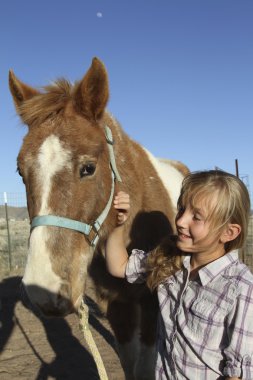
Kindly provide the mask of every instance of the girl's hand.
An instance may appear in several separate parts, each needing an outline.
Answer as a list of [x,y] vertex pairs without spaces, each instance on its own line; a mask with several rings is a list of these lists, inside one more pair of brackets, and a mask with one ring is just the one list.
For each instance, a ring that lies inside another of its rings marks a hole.
[[117,219],[118,225],[120,225],[124,224],[127,219],[129,215],[130,205],[130,198],[128,194],[122,191],[121,191],[115,196],[114,201],[114,207],[117,211],[118,209]]

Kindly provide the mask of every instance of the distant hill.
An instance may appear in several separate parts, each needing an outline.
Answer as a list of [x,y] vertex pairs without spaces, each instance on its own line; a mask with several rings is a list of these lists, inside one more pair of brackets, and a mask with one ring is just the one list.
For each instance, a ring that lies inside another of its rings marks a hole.
[[[28,214],[27,209],[26,207],[16,207],[8,206],[8,215],[9,219],[22,220],[28,218]],[[6,217],[5,206],[0,206],[0,218],[4,218]]]

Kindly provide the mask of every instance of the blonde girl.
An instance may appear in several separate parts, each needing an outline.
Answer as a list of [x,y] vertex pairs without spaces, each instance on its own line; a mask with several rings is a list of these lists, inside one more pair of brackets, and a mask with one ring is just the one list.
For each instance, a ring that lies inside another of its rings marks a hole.
[[118,211],[118,224],[108,238],[106,249],[106,261],[109,272],[115,276],[124,278],[133,283],[146,281],[150,288],[157,291],[160,308],[157,332],[157,356],[155,376],[157,380],[184,380],[253,379],[253,276],[247,267],[238,259],[238,249],[243,247],[246,239],[250,209],[249,195],[244,183],[234,175],[218,170],[191,173],[184,180],[178,203],[178,212],[176,218],[177,237],[169,237],[157,250],[149,253],[134,249],[129,257],[124,242],[124,224],[128,217],[130,206],[129,195],[121,191],[115,198],[114,206]]

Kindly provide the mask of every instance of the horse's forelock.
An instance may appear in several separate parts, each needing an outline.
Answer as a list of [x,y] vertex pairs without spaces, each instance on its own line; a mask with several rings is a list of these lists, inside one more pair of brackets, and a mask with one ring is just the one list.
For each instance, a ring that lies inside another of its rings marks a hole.
[[46,120],[52,116],[61,112],[63,112],[67,104],[71,101],[73,94],[73,90],[74,86],[68,81],[65,79],[59,79],[50,85],[43,87],[43,91],[39,93],[35,96],[23,102],[19,107],[19,113],[24,123],[32,127],[41,125]]

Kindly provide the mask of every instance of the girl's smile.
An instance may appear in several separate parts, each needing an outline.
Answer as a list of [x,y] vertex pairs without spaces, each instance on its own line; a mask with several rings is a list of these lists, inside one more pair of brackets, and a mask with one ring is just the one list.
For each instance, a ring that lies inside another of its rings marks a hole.
[[182,234],[179,230],[178,235],[178,239],[180,240],[184,240],[191,239],[191,236],[183,233]]

